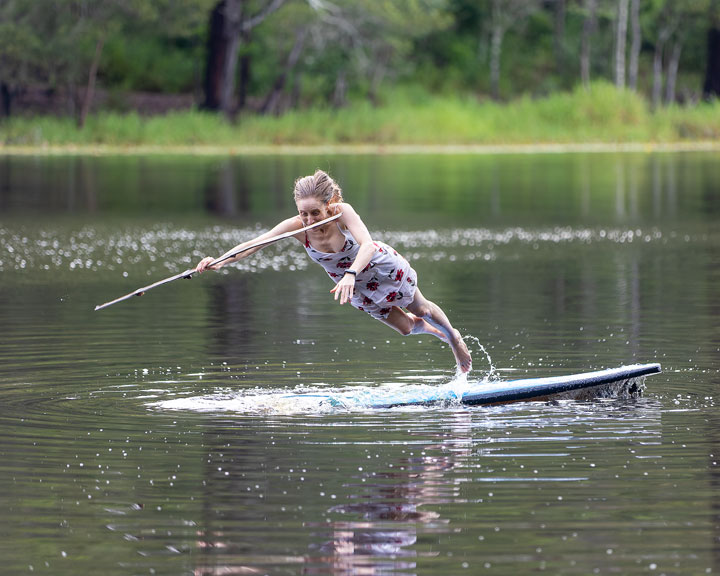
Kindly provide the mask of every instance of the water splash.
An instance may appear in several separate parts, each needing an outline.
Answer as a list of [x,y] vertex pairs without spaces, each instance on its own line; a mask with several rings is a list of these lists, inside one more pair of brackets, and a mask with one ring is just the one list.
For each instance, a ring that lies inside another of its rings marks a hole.
[[486,372],[480,372],[480,378],[472,377],[458,369],[449,381],[439,383],[412,376],[413,382],[394,382],[371,386],[350,385],[337,387],[315,386],[302,386],[291,388],[267,390],[259,388],[234,392],[224,389],[208,395],[176,398],[153,402],[147,405],[152,409],[218,413],[257,414],[301,414],[346,411],[364,411],[382,408],[402,407],[406,409],[416,409],[420,406],[443,406],[459,404],[464,393],[473,387],[500,379],[488,350],[482,345],[477,337],[467,335],[465,339],[476,352],[475,357],[484,357],[489,367]]
[[452,389],[456,400],[459,402],[463,395],[469,388],[468,377],[468,373],[461,371],[459,367],[456,370],[453,380],[448,384]]
[[496,380],[499,376],[498,372],[489,353],[485,347],[476,336],[467,335],[462,338],[471,345],[468,346],[473,356],[473,366],[476,367],[475,360],[478,355],[473,353],[472,347],[477,348],[480,354],[482,354],[485,358],[489,367],[483,378],[483,381],[491,381]]
[[201,396],[187,396],[152,402],[147,404],[150,409],[217,413],[260,414],[292,414],[323,413],[343,411],[365,411],[375,409],[400,407],[410,409],[431,405],[442,406],[459,404],[463,394],[469,388],[486,382],[488,380],[471,380],[463,372],[444,384],[428,383],[389,383],[376,386],[345,386],[333,388],[315,386],[268,390],[257,389],[234,392],[224,390]]

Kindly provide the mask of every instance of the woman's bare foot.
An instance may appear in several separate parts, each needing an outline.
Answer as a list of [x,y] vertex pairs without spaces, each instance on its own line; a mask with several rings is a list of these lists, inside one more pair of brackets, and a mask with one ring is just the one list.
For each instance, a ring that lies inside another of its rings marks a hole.
[[455,338],[449,343],[455,357],[457,365],[461,372],[466,373],[470,371],[472,367],[472,360],[471,355],[461,335],[457,329],[455,329],[454,334]]

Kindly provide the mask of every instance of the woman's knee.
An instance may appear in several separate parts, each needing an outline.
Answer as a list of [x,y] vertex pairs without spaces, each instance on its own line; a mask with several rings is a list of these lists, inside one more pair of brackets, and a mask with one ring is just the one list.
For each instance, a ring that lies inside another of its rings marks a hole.
[[423,299],[419,302],[416,301],[412,303],[412,306],[408,308],[412,313],[418,317],[422,318],[426,318],[432,315],[433,309],[433,304],[427,300]]
[[432,315],[434,304],[423,296],[419,289],[417,289],[413,301],[406,308],[415,315],[421,318],[425,318]]
[[404,336],[412,334],[415,324],[415,320],[414,316],[408,314],[394,307],[386,318],[381,320]]

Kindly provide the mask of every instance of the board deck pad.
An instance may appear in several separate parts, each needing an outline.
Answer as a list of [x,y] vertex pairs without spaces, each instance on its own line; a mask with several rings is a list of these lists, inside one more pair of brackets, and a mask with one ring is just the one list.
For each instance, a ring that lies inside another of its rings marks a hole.
[[250,394],[190,397],[154,402],[151,406],[163,409],[220,412],[262,412],[285,413],[308,412],[330,412],[340,410],[359,410],[438,405],[498,405],[524,401],[589,400],[599,398],[636,397],[642,395],[645,376],[661,372],[660,364],[637,364],[610,369],[569,375],[501,381],[467,381],[462,379],[443,384],[389,384],[377,386],[348,386],[341,389],[329,390],[319,389],[289,392],[267,391]]

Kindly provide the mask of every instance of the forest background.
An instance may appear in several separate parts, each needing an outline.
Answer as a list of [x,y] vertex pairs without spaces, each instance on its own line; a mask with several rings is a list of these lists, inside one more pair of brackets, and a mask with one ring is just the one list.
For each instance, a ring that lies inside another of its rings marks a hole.
[[221,0],[1,0],[0,5],[0,142],[4,150],[58,146],[250,147],[268,145],[474,145],[612,143],[704,143],[713,145],[720,135],[720,0]]

